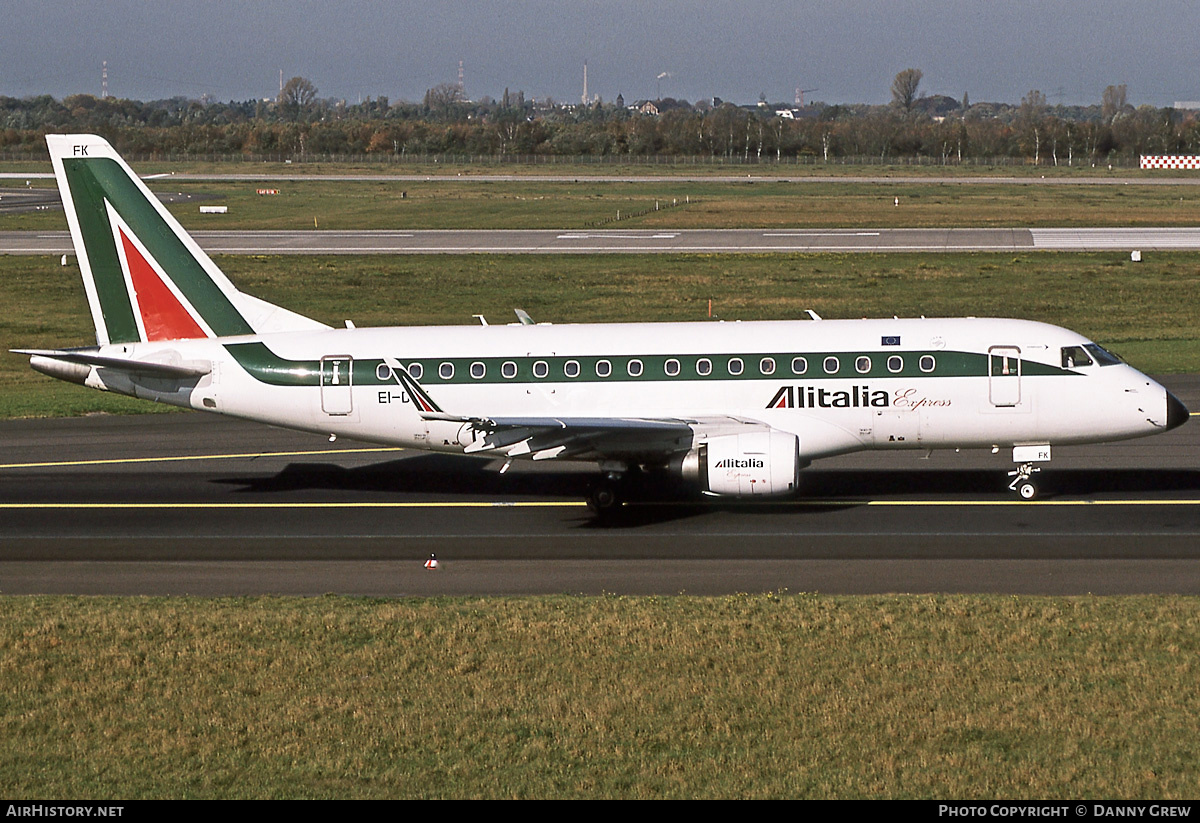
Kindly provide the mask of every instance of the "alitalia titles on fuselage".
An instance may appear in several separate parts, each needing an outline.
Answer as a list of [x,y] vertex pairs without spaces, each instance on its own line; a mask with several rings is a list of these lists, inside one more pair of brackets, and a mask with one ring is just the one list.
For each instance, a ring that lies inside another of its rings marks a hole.
[[922,395],[914,388],[897,389],[892,396],[886,390],[872,389],[867,385],[853,386],[846,390],[835,390],[811,386],[789,386],[781,386],[767,404],[765,408],[894,408],[912,411],[922,408],[951,406],[951,400],[930,398]]

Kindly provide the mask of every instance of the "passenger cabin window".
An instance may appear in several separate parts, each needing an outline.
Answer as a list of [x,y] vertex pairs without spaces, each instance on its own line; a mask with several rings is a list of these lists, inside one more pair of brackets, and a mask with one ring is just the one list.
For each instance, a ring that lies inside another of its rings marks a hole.
[[486,374],[486,367],[484,363],[478,361],[471,363],[470,370],[470,374],[473,379],[482,379]]
[[856,370],[860,373],[864,374],[869,372],[871,369],[871,359],[866,356],[859,356],[856,360]]
[[791,368],[793,373],[797,375],[802,375],[806,373],[808,366],[806,358],[800,357],[795,357],[792,361]]
[[439,367],[439,376],[445,380],[449,380],[453,378],[455,371],[453,363],[447,362],[442,362]]
[[667,360],[664,365],[664,370],[667,376],[673,377],[679,375],[681,370],[680,361],[673,358]]
[[376,368],[376,379],[381,382],[387,382],[393,380],[393,374],[391,368],[385,363],[379,363]]
[[712,368],[712,364],[710,360],[706,358],[700,358],[696,364],[697,375],[704,376],[711,374]]
[[728,361],[728,370],[730,375],[736,376],[742,374],[744,367],[743,361],[739,358],[733,358]]
[[834,374],[838,372],[840,365],[838,358],[830,356],[830,357],[825,358],[823,365],[824,371],[828,374]]
[[606,378],[610,376],[612,371],[611,363],[607,360],[601,360],[596,363],[595,369],[597,376],[602,378]]
[[775,369],[775,361],[771,358],[762,358],[759,365],[761,374],[766,375],[770,375],[774,373]]
[[1082,346],[1067,346],[1061,348],[1061,356],[1062,368],[1067,369],[1071,369],[1093,365],[1093,361]]
[[630,377],[641,377],[643,370],[643,364],[641,360],[637,359],[633,359],[627,362],[627,372]]
[[893,355],[888,358],[887,365],[889,372],[894,373],[900,373],[903,369],[903,358],[897,355]]
[[535,378],[542,379],[546,378],[548,376],[549,368],[547,362],[539,360],[533,364],[533,373]]
[[570,360],[565,363],[564,370],[565,375],[569,378],[576,378],[580,375],[581,371],[579,362],[574,360]]
[[504,378],[508,379],[512,379],[516,377],[518,370],[517,364],[512,361],[505,361],[501,367],[501,373]]
[[931,355],[922,355],[919,361],[919,367],[922,372],[927,373],[933,372],[936,366],[935,358]]
[[409,363],[408,369],[407,369],[411,377],[416,380],[420,380],[423,375],[423,365],[417,362]]

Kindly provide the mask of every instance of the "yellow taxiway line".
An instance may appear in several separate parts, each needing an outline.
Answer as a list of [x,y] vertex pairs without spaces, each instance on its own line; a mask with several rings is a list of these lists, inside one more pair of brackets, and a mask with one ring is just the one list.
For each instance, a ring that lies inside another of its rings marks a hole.
[[253,453],[214,454],[134,458],[122,458],[64,461],[0,464],[0,469],[70,467],[98,465],[138,464],[231,459],[249,459],[271,457],[285,457],[315,455],[374,453],[404,451],[402,447],[373,447],[369,448],[335,449]]
[[[339,509],[500,508],[565,508],[586,506],[583,501],[314,501],[297,502],[44,502],[0,503],[0,510],[74,509],[116,510],[191,509],[202,510]],[[1121,499],[1105,500],[1085,499],[1063,500],[872,500],[848,499],[821,499],[742,503],[745,508],[776,506],[801,507],[810,506],[835,507],[867,506],[872,507],[1073,507],[1200,506],[1200,499]],[[630,503],[630,507],[707,505],[715,507],[721,503],[677,501],[669,502]]]

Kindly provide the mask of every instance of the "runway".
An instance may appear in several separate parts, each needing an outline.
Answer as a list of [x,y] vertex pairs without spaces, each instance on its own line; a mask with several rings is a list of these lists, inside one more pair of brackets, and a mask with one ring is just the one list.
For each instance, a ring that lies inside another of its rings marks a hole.
[[[450,254],[745,253],[749,254],[838,252],[996,252],[1200,249],[1200,228],[946,229],[878,229],[583,230],[265,231],[201,231],[191,232],[201,247],[211,254],[267,254],[290,255],[341,254]],[[0,254],[74,254],[68,232],[14,232],[0,232]]]
[[[1009,455],[981,453],[864,453],[819,462],[804,472],[804,493],[795,500],[741,503],[698,500],[661,489],[608,525],[594,521],[581,502],[593,469],[583,464],[517,465],[504,476],[493,463],[325,439],[201,414],[4,421],[0,430],[0,593],[257,594],[461,595],[554,593],[725,594],[744,591],[1085,593],[1200,592],[1200,426],[1194,423],[1161,436],[1101,446],[1059,448],[1041,478],[1044,499],[1020,503],[1004,488]],[[1200,375],[1162,379],[1191,408],[1200,410]],[[442,568],[427,572],[422,563],[435,552]]]

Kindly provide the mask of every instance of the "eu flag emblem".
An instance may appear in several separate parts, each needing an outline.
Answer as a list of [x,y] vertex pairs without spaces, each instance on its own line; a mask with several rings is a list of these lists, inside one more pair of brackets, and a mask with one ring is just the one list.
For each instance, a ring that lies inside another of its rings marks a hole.
[[898,336],[883,336],[881,339],[881,346],[901,346],[901,338]]

